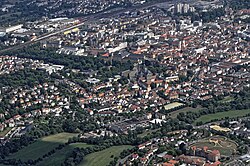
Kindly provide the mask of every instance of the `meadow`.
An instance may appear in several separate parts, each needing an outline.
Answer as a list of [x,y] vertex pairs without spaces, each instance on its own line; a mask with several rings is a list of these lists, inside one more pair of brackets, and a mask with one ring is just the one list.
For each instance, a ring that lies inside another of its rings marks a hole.
[[98,152],[92,153],[88,155],[84,158],[82,164],[81,162],[80,166],[105,166],[109,164],[113,159],[114,157],[118,157],[118,159],[120,154],[123,150],[128,149],[133,147],[128,145],[127,145],[124,145],[120,146],[114,146],[104,150]]
[[53,135],[44,137],[27,146],[23,148],[17,152],[13,154],[8,157],[9,158],[21,159],[22,161],[26,161],[30,159],[36,159],[43,156],[43,155],[47,153],[58,146],[59,145],[67,142],[69,138],[71,138],[75,136],[77,136],[77,134],[71,133],[60,133]]
[[203,109],[201,106],[196,107],[198,108],[186,107],[182,108],[178,110],[174,111],[168,114],[171,116],[169,117],[176,118],[178,117],[176,116],[180,113],[194,112],[198,112]]
[[195,123],[200,122],[206,123],[217,120],[221,120],[226,118],[230,118],[243,117],[249,114],[250,114],[250,109],[247,109],[243,110],[235,110],[223,112],[219,112],[217,113],[204,115],[195,120],[193,124],[197,124]]
[[91,145],[84,143],[73,143],[71,144],[56,152],[56,153],[45,159],[37,165],[40,166],[50,166],[61,165],[65,160],[72,152],[74,148],[78,147],[79,148],[84,148],[92,146],[93,145]]

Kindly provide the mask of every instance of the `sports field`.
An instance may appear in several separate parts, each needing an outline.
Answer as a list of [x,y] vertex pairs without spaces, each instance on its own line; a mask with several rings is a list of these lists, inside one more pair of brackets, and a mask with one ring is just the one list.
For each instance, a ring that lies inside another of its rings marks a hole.
[[183,103],[175,102],[168,104],[164,106],[165,110],[168,110],[178,107],[185,105]]
[[197,124],[195,123],[200,122],[206,123],[210,122],[214,120],[221,120],[225,118],[233,118],[247,116],[245,115],[250,114],[250,109],[246,109],[244,110],[236,110],[223,112],[219,112],[217,113],[204,115],[195,120],[193,124]]
[[118,157],[118,159],[120,154],[123,150],[128,149],[133,147],[128,145],[127,145],[124,145],[120,146],[114,146],[99,152],[96,152],[88,155],[84,158],[82,164],[81,162],[80,166],[106,166],[112,161],[114,157]]
[[219,136],[214,136],[206,139],[199,140],[199,141],[191,145],[191,146],[195,146],[199,148],[204,148],[202,147],[207,146],[209,150],[219,150],[221,154],[222,155],[229,156],[236,151],[237,147],[237,144],[233,141],[225,137]]
[[22,161],[26,161],[30,159],[36,159],[43,156],[43,155],[47,153],[62,143],[66,143],[70,137],[71,138],[78,135],[77,134],[69,133],[61,133],[57,134],[49,136],[42,138],[18,151],[18,152],[13,154],[8,157],[9,158],[21,159]]

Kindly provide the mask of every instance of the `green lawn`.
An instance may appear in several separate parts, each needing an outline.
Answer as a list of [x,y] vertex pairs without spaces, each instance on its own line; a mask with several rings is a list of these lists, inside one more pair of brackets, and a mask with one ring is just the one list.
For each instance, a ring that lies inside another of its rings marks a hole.
[[54,154],[48,158],[47,158],[37,165],[40,166],[50,166],[61,165],[67,157],[67,156],[71,154],[72,150],[77,147],[81,148],[85,148],[93,145],[89,145],[85,143],[74,143],[72,144],[71,144],[67,146],[59,151],[58,151]]
[[220,112],[213,114],[204,115],[195,120],[194,123],[195,125],[198,122],[202,121],[203,123],[207,123],[213,120],[219,120],[223,119],[227,117],[229,118],[242,117],[248,115],[246,114],[250,114],[250,109],[245,109],[247,110],[237,110],[224,112]]
[[8,127],[6,128],[1,132],[0,133],[0,137],[4,137],[12,128]]
[[120,154],[123,150],[128,149],[133,147],[128,145],[124,145],[122,146],[114,146],[109,148],[102,151],[93,153],[86,156],[83,161],[80,165],[81,166],[105,166],[109,164],[109,163],[114,159],[110,157],[113,155],[115,157],[119,157]]
[[230,96],[226,96],[225,98],[217,102],[222,103],[226,103],[230,102],[234,100],[234,98]]
[[43,156],[43,155],[47,153],[62,143],[66,143],[67,142],[69,138],[76,136],[77,136],[77,134],[69,133],[60,133],[58,134],[57,134],[45,137],[40,139],[26,147],[25,147],[17,152],[8,157],[9,158],[21,159],[22,161],[26,161],[30,159],[36,159]]
[[151,129],[147,130],[144,132],[140,134],[137,134],[139,135],[137,136],[142,138],[153,133],[154,132],[158,131],[160,129],[156,129],[152,130]]
[[168,114],[171,116],[169,117],[176,118],[179,113],[194,112],[198,112],[203,109],[201,106],[196,107],[198,108],[187,107],[174,111]]
[[73,133],[67,133],[63,132],[65,133],[61,133],[45,137],[41,139],[42,141],[49,142],[64,143],[65,143],[69,140],[68,139],[78,135],[79,134]]

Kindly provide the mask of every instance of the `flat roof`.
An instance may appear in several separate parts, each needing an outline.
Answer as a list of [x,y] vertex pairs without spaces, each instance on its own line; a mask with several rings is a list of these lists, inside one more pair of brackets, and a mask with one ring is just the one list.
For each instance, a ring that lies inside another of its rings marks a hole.
[[228,132],[232,130],[228,128],[221,127],[218,125],[211,125],[210,128],[217,131]]

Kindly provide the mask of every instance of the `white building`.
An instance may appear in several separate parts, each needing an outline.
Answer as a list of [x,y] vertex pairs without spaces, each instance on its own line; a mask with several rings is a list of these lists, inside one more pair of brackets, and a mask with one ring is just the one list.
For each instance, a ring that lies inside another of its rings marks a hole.
[[11,32],[18,30],[22,28],[23,24],[20,24],[18,25],[7,27],[0,28],[0,32],[8,33]]

